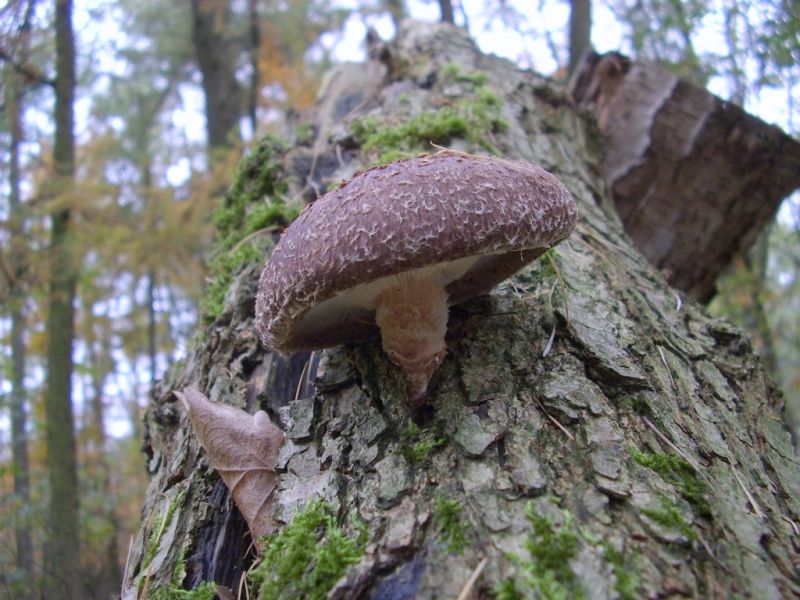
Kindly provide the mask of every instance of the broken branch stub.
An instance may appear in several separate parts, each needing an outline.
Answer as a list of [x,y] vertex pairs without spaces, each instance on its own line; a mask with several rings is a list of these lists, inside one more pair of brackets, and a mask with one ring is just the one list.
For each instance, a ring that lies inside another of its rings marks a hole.
[[268,415],[262,410],[253,415],[228,405],[211,402],[197,389],[189,387],[180,392],[174,391],[188,412],[194,432],[209,458],[212,466],[219,474],[230,491],[234,501],[247,522],[254,540],[258,540],[275,531],[275,524],[270,514],[277,477],[275,471],[276,459],[284,441],[284,433],[271,422]]

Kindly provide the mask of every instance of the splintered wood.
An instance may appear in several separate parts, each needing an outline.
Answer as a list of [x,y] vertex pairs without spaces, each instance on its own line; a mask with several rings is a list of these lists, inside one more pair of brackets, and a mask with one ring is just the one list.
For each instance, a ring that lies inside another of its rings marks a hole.
[[781,131],[697,86],[657,66],[633,61],[617,53],[587,55],[571,85],[571,94],[578,105],[593,112],[607,140],[604,170],[618,213],[635,244],[651,263],[663,270],[672,285],[704,302],[714,295],[716,278],[736,255],[747,250],[775,214],[782,200],[800,186],[800,143]]

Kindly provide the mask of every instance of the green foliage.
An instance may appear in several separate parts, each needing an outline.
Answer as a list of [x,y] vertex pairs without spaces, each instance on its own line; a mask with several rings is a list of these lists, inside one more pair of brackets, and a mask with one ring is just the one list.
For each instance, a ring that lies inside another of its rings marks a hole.
[[226,293],[237,272],[247,263],[264,261],[264,243],[254,239],[256,233],[272,226],[284,227],[299,215],[299,208],[288,206],[281,197],[286,185],[281,182],[282,167],[279,157],[284,148],[275,138],[267,137],[241,162],[223,206],[215,211],[213,220],[218,232],[218,238],[209,263],[209,282],[201,303],[206,322],[213,322],[222,312]]
[[442,70],[447,77],[465,84],[469,88],[462,99],[451,106],[444,106],[434,111],[422,112],[396,125],[378,123],[374,118],[357,119],[352,126],[353,134],[361,141],[364,152],[378,151],[377,164],[385,164],[399,159],[412,157],[430,151],[431,144],[446,145],[454,138],[460,138],[481,146],[495,154],[499,153],[491,141],[491,133],[505,129],[508,123],[502,116],[502,102],[498,95],[486,85],[488,77],[481,73],[462,75],[455,66],[449,65]]
[[690,524],[686,522],[678,509],[670,499],[662,495],[659,499],[660,507],[643,508],[641,512],[665,528],[679,531],[687,538],[693,542],[697,537],[697,534]]
[[433,524],[441,530],[442,537],[446,544],[448,553],[461,554],[468,545],[468,541],[465,534],[466,526],[462,521],[462,507],[457,501],[438,496],[435,502],[433,514]]
[[[748,96],[768,86],[782,86],[796,102],[796,83],[800,74],[800,10],[797,3],[780,0],[734,0],[722,3],[712,3],[701,0],[612,0],[609,6],[627,32],[635,58],[658,62],[678,74],[704,86],[714,77],[720,77],[728,89],[730,98],[744,106]],[[715,36],[721,43],[710,45],[705,42],[709,36]]]
[[260,600],[285,600],[297,598],[320,600],[326,597],[327,593],[344,573],[347,567],[358,562],[363,554],[367,539],[366,529],[362,526],[357,539],[348,538],[337,525],[329,506],[320,499],[316,498],[309,501],[283,530],[267,538],[262,560],[251,572],[250,579],[256,597]]
[[707,517],[711,516],[710,508],[706,499],[707,485],[698,476],[692,465],[677,455],[643,452],[635,448],[631,448],[630,453],[633,459],[639,464],[657,473],[663,480],[677,488],[681,494],[694,508],[698,516]]
[[563,510],[563,523],[557,526],[548,518],[535,512],[533,504],[529,503],[526,507],[525,513],[532,529],[524,544],[529,557],[525,558],[511,555],[520,570],[519,578],[504,581],[495,588],[496,596],[509,600],[520,598],[544,598],[548,600],[579,600],[584,598],[584,593],[568,563],[576,556],[580,547],[580,538],[574,527],[572,514]]

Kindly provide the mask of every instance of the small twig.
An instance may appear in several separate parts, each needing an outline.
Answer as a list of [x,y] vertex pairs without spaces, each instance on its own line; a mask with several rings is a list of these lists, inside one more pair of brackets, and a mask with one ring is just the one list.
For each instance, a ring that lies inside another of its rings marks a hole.
[[794,521],[785,516],[782,515],[782,519],[789,523],[795,535],[800,535],[800,526]]
[[275,225],[272,225],[259,229],[258,229],[247,235],[236,243],[232,248],[231,253],[237,250],[252,239],[261,235],[265,233],[271,233],[283,229],[282,226]]
[[250,598],[249,592],[249,588],[246,583],[249,570],[241,574],[239,582],[237,588],[237,600],[249,600]]
[[758,517],[759,519],[763,520],[765,517],[758,504],[753,496],[747,488],[742,480],[738,474],[735,467],[732,463],[730,466],[733,474],[741,488],[745,494],[754,512]]
[[693,468],[698,474],[702,473],[698,465],[692,460],[660,431],[655,426],[648,418],[643,416],[642,418],[646,425],[668,446],[677,454],[693,467]]
[[542,411],[548,419],[560,429],[570,440],[574,441],[574,437],[560,422],[550,415],[540,401],[537,398],[537,403]]
[[699,541],[713,561],[726,573],[730,573],[730,571],[713,553],[710,547],[704,537],[701,535],[697,537],[699,537]]
[[674,297],[676,301],[676,309],[675,307],[676,312],[680,312],[682,307],[682,299],[679,293],[674,291],[673,290]]
[[303,369],[298,380],[295,396],[294,398],[295,402],[299,400],[301,389],[303,386],[303,380],[306,373],[310,366],[310,357],[304,365]]
[[556,274],[556,276],[563,290],[564,300],[565,316],[568,324],[570,320],[569,311],[569,306],[567,288],[566,284],[563,278],[560,270],[557,264],[553,258],[552,253],[548,252],[547,255],[548,259]]
[[134,539],[133,535],[131,535],[127,554],[124,569],[124,574],[120,596],[120,598],[124,597],[124,592],[127,586],[128,582],[130,560],[131,556]]
[[467,600],[474,586],[488,562],[488,560],[485,556],[476,567],[462,589],[456,600]]
[[[554,319],[553,327],[549,338],[542,355],[543,359],[549,353],[553,343],[556,331],[556,320]],[[548,306],[552,314],[554,312],[552,301],[552,297],[556,287],[555,283],[551,288],[547,296]]]
[[656,346],[662,361],[667,371],[668,376],[674,393],[677,393],[677,387],[674,380],[669,366],[661,346],[657,345]]
[[312,351],[309,357],[308,361],[309,367],[306,373],[306,380],[305,384],[307,390],[311,385],[310,376],[311,378],[311,366],[315,359],[316,351]]
[[556,332],[556,325],[554,322],[550,336],[546,345],[543,351],[542,356],[543,358],[548,355],[552,347],[554,340]]

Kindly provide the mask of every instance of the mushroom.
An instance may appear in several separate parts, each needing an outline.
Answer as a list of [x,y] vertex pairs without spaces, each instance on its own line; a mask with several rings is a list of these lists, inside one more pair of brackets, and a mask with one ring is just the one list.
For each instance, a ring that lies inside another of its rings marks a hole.
[[578,216],[573,198],[557,178],[540,167],[521,161],[476,156],[450,151],[367,169],[314,202],[285,230],[262,272],[256,305],[257,327],[266,346],[281,351],[312,350],[381,336],[383,351],[406,376],[409,400],[415,406],[424,399],[430,379],[444,358],[448,308],[495,286],[571,233]]

